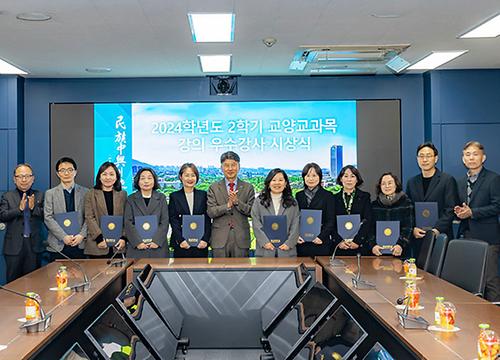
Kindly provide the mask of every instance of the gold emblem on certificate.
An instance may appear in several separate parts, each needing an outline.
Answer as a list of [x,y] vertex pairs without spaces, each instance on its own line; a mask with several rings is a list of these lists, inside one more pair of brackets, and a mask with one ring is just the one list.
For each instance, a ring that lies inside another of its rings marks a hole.
[[344,225],[347,230],[351,230],[353,227],[353,223],[349,221],[344,224]]
[[110,222],[107,227],[108,227],[109,230],[114,230],[116,226],[114,223]]
[[145,231],[148,231],[151,227],[150,223],[146,222],[142,225],[142,226]]
[[422,216],[425,218],[428,218],[430,215],[430,211],[428,209],[424,209],[422,212]]
[[67,227],[71,226],[71,222],[72,223],[70,219],[65,219],[63,223],[65,227]]
[[391,236],[392,234],[392,230],[389,228],[385,228],[384,231],[384,235],[387,236]]
[[190,229],[192,230],[196,230],[198,226],[196,222],[191,222],[190,225]]
[[275,231],[279,229],[279,224],[277,223],[272,223],[271,227],[273,231],[274,230]]

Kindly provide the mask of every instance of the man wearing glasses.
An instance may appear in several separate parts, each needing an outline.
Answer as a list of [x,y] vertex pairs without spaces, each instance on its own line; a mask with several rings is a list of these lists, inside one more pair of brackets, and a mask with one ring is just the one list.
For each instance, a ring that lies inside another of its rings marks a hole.
[[[55,249],[62,252],[71,258],[86,258],[83,251],[88,228],[84,222],[84,197],[88,189],[75,183],[75,178],[77,174],[77,164],[72,158],[64,157],[57,161],[55,168],[57,176],[60,180],[60,184],[53,188],[46,191],[44,207],[44,220],[49,232],[47,240],[49,245],[47,248],[51,256],[51,261],[63,257],[53,250]],[[54,214],[62,214],[76,212],[78,220],[78,233],[73,234],[69,232],[56,221]]]
[[[413,202],[437,202],[439,215],[439,219],[432,230],[436,236],[440,233],[446,233],[449,239],[453,239],[452,223],[454,216],[453,208],[458,204],[457,182],[452,176],[442,172],[436,167],[438,160],[438,150],[432,143],[426,142],[417,147],[417,161],[422,173],[409,179],[407,184],[406,193]],[[422,228],[414,227],[413,232],[413,237],[417,240],[412,242],[413,257],[417,257],[421,246],[421,241],[424,237],[426,233]]]
[[3,250],[6,266],[6,270],[7,282],[10,282],[36,269],[39,265],[39,255],[43,250],[40,235],[41,226],[43,221],[43,193],[32,189],[34,179],[33,170],[31,166],[27,164],[20,164],[16,166],[13,174],[13,178],[16,188],[3,194],[0,203],[0,222],[6,223],[6,231]]
[[240,169],[240,160],[239,155],[232,151],[228,151],[221,155],[221,168],[224,175],[224,179],[214,183],[208,188],[207,203],[207,213],[209,217],[213,219],[211,238],[211,244],[214,257],[248,257],[249,253],[250,239],[250,229],[248,220],[255,197],[255,190],[251,184],[238,178],[238,173]]

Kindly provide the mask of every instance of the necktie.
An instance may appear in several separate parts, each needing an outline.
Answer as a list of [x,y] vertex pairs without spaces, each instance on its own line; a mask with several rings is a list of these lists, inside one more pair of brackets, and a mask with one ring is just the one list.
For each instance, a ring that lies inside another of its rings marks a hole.
[[26,193],[26,201],[25,206],[23,212],[23,237],[30,237],[31,232],[30,225],[30,212],[29,205],[28,196]]
[[234,182],[230,182],[229,185],[229,189],[232,193],[234,190],[234,186],[235,186]]

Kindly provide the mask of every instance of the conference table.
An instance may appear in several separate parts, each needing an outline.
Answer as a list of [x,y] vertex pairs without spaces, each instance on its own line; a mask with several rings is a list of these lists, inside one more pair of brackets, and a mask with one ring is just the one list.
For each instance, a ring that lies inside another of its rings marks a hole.
[[[188,309],[200,302],[205,303],[206,318],[198,316],[186,317],[184,330],[191,335],[191,349],[235,347],[258,349],[260,345],[255,336],[259,323],[255,318],[260,305],[268,297],[272,283],[278,284],[283,275],[303,263],[316,281],[322,282],[337,298],[338,306],[343,305],[368,334],[355,353],[361,360],[377,341],[396,359],[477,359],[476,343],[479,332],[478,324],[486,322],[495,330],[500,330],[500,312],[498,307],[420,269],[418,275],[423,278],[417,283],[422,292],[420,303],[425,307],[419,311],[410,311],[410,314],[421,315],[432,324],[434,317],[435,296],[444,296],[446,301],[451,301],[457,308],[456,324],[461,330],[452,334],[427,330],[405,330],[399,323],[395,305],[396,299],[404,295],[404,286],[402,261],[392,258],[365,257],[361,259],[361,278],[375,283],[376,289],[360,290],[353,287],[352,278],[358,271],[356,257],[343,257],[346,266],[332,267],[328,256],[314,258],[244,258],[204,259],[148,259],[130,260],[122,267],[111,267],[103,260],[79,260],[92,282],[91,290],[81,293],[48,290],[56,286],[55,275],[60,264],[64,263],[70,271],[70,284],[79,281],[81,275],[75,267],[67,262],[52,263],[7,285],[11,289],[24,293],[31,291],[40,294],[45,311],[53,313],[52,325],[47,331],[30,335],[20,328],[19,318],[24,317],[24,299],[0,290],[1,318],[0,344],[8,347],[0,351],[0,359],[57,359],[76,341],[85,347],[84,331],[115,299],[122,289],[148,264],[161,276],[163,282],[176,295],[183,296],[180,304]],[[227,333],[222,337],[213,328]]]
[[338,297],[340,301],[371,334],[378,334],[376,338],[396,359],[405,358],[446,359],[477,359],[477,339],[480,331],[478,324],[488,322],[493,330],[500,330],[500,308],[493,304],[435,276],[419,269],[417,285],[421,289],[420,303],[424,309],[408,313],[423,317],[432,325],[434,321],[435,297],[442,296],[455,305],[457,310],[456,325],[461,330],[457,332],[442,332],[414,329],[405,329],[400,325],[396,311],[396,300],[404,295],[405,284],[403,266],[400,260],[389,257],[364,257],[360,259],[361,278],[376,285],[375,289],[362,290],[354,288],[352,279],[359,271],[356,257],[341,257],[346,266],[331,267],[329,257],[319,257],[315,259],[323,267],[323,282]]
[[[19,328],[21,324],[20,320],[24,317],[25,299],[5,291],[0,290],[0,344],[7,347],[0,352],[0,360],[13,360],[34,358],[38,357],[48,359],[55,358],[46,354],[62,353],[72,345],[75,340],[74,334],[82,332],[91,322],[109,303],[110,299],[114,299],[125,285],[126,268],[134,261],[129,260],[121,267],[117,267],[107,264],[107,260],[78,260],[91,282],[90,290],[85,292],[63,291],[56,291],[50,288],[56,287],[56,274],[60,265],[66,265],[69,273],[68,285],[80,283],[83,278],[81,271],[74,265],[66,261],[56,261],[6,285],[7,288],[23,293],[34,292],[40,295],[45,313],[52,313],[52,324],[46,331],[37,333],[28,333],[24,330]],[[43,350],[44,355],[38,354]]]

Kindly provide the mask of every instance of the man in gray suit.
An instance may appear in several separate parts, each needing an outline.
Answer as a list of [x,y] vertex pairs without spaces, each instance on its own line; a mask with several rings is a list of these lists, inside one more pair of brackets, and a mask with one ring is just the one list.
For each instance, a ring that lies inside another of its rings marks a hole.
[[240,158],[235,152],[229,151],[221,155],[221,168],[225,178],[213,184],[208,188],[207,203],[207,212],[209,217],[213,219],[211,238],[210,242],[213,252],[213,257],[248,257],[250,242],[250,231],[248,219],[250,215],[255,196],[255,190],[251,184],[238,178],[238,174],[240,167]]
[[[57,176],[60,180],[60,184],[53,188],[46,191],[44,206],[44,220],[49,232],[47,240],[49,245],[47,249],[51,255],[51,261],[62,257],[54,249],[62,252],[71,258],[85,258],[83,251],[87,234],[87,227],[84,221],[84,197],[88,189],[75,183],[75,178],[77,174],[77,164],[72,158],[64,157],[57,161],[55,168]],[[67,234],[64,229],[56,220],[54,215],[69,212],[78,212],[79,232],[75,234]]]
[[13,179],[17,188],[3,194],[0,203],[0,222],[6,222],[6,231],[3,250],[6,263],[6,272],[7,282],[10,282],[36,269],[39,265],[39,255],[43,250],[40,234],[41,228],[43,221],[43,193],[32,189],[34,179],[33,170],[31,166],[27,164],[20,164],[15,167]]
[[455,215],[460,219],[459,235],[464,237],[482,240],[489,243],[488,254],[485,275],[486,280],[485,297],[488,301],[500,302],[500,277],[498,271],[498,264],[500,253],[500,225],[499,221],[500,211],[500,176],[496,173],[487,169],[483,166],[486,156],[483,145],[475,141],[471,141],[464,146],[462,159],[468,170],[467,175],[458,181],[458,188],[461,205],[454,208]]

